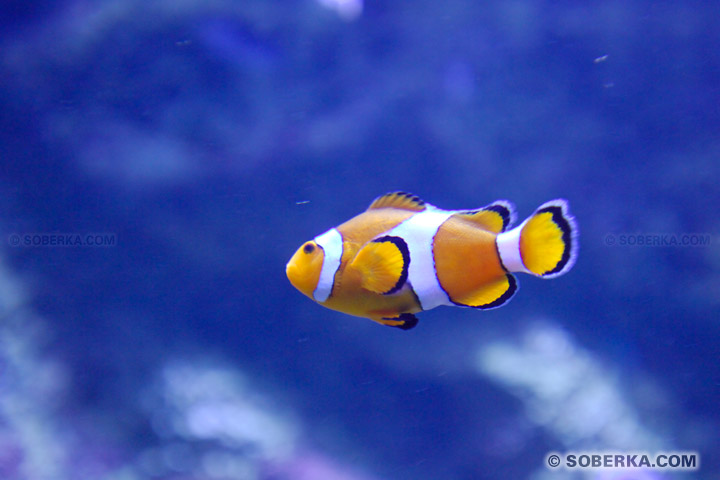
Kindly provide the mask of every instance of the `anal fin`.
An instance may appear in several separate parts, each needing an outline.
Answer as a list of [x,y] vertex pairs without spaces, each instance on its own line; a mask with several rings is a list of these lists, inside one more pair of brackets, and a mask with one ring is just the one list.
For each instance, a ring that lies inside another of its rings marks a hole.
[[509,301],[517,290],[517,282],[514,276],[510,274],[507,274],[494,281],[486,284],[470,293],[460,296],[450,298],[457,305],[483,309],[488,309],[500,307]]

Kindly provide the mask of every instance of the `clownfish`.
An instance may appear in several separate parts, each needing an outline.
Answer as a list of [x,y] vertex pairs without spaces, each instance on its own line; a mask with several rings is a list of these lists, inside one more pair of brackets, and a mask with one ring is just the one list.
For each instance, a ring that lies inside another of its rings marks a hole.
[[545,278],[552,278],[565,274],[572,268],[577,256],[577,228],[566,201],[559,199],[546,202],[517,227],[509,229],[516,216],[514,207],[509,201],[499,201],[475,210],[442,210],[427,203],[411,193],[393,192],[376,198],[365,212],[303,244],[287,263],[286,274],[292,285],[305,295],[325,307],[351,315],[368,318],[378,323],[407,330],[419,323],[414,313],[445,305],[490,309],[505,305],[517,291],[518,285],[513,273],[522,272]]

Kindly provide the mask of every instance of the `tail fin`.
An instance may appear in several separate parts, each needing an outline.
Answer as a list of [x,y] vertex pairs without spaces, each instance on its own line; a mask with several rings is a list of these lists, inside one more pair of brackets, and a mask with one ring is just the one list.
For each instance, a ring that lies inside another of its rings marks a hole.
[[545,203],[538,208],[534,214],[517,227],[507,232],[502,233],[497,236],[497,245],[501,260],[505,268],[510,272],[522,272],[529,273],[546,278],[551,278],[562,275],[571,269],[576,260],[578,247],[577,236],[577,228],[574,218],[570,215],[567,201],[560,199],[556,199]]

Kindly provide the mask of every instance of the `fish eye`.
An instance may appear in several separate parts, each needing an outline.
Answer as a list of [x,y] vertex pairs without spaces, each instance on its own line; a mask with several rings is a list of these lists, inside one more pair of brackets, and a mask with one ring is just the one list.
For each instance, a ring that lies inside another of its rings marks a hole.
[[304,245],[303,250],[305,254],[310,254],[315,250],[315,246],[311,243],[308,243]]

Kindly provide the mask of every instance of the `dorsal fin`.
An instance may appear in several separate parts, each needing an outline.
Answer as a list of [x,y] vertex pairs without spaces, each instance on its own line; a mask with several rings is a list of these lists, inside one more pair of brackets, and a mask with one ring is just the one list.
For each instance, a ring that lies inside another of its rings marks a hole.
[[355,269],[361,274],[361,286],[373,292],[385,295],[395,293],[404,286],[408,276],[408,268],[410,260],[407,245],[400,237],[385,236],[372,241],[359,250],[349,267]]
[[426,206],[425,202],[416,195],[405,192],[398,191],[388,193],[375,199],[368,208],[368,210],[383,208],[395,208],[418,212],[425,210]]
[[515,209],[511,202],[500,200],[477,210],[460,212],[458,216],[463,219],[473,223],[486,230],[496,233],[500,233],[506,230],[515,220]]

